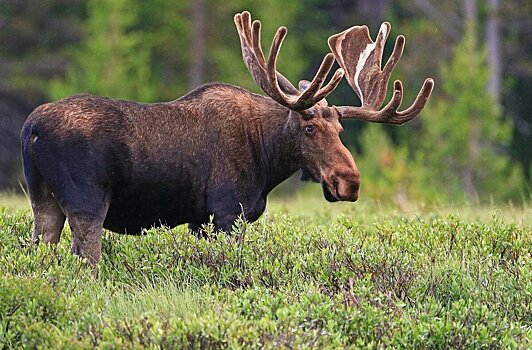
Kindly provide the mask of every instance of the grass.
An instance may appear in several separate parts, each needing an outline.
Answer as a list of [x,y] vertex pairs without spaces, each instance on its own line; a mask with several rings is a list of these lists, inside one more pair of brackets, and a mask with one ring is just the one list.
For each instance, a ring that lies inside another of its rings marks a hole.
[[0,192],[0,208],[4,208],[5,211],[9,211],[11,212],[19,210],[25,210],[30,209],[30,204],[28,199],[23,195],[13,192]]
[[103,255],[96,277],[84,262],[69,252],[70,233],[67,227],[58,247],[31,245],[31,215],[23,200],[15,199],[0,214],[0,292],[0,347],[135,348],[151,347],[174,348],[384,348],[530,348],[532,344],[532,213],[530,207],[419,206],[405,213],[393,206],[365,200],[355,204],[346,203],[328,204],[313,190],[305,190],[289,197],[277,195],[270,200],[267,213],[255,224],[237,223],[231,235],[219,234],[206,241],[189,235],[185,227],[152,229],[139,238],[104,232]]

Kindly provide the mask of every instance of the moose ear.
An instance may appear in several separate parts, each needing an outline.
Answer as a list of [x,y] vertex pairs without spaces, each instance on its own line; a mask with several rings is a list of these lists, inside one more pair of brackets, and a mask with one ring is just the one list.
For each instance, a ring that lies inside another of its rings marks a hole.
[[302,92],[306,90],[310,84],[310,81],[306,80],[300,80],[299,83],[298,88],[300,92]]

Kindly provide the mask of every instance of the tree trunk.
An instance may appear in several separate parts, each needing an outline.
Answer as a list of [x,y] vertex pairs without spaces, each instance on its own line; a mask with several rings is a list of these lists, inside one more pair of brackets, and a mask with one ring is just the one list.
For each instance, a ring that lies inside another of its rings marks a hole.
[[465,19],[466,23],[472,21],[476,24],[477,20],[477,11],[476,0],[464,0],[464,11]]
[[191,48],[192,52],[191,55],[192,61],[191,61],[189,85],[191,89],[196,87],[205,82],[206,78],[206,29],[205,31],[206,23],[206,0],[194,0],[192,3],[192,39]]
[[479,199],[479,195],[476,180],[476,168],[481,151],[480,146],[480,121],[478,115],[473,115],[470,124],[468,146],[468,157],[463,172],[463,177],[464,189],[469,199],[477,203]]
[[456,42],[459,41],[462,35],[462,31],[464,28],[461,18],[457,16],[449,14],[445,14],[435,5],[429,0],[415,0],[414,2],[419,9],[428,17],[438,25],[447,36]]
[[486,31],[486,36],[488,51],[488,62],[490,69],[490,79],[488,83],[488,91],[493,97],[497,105],[500,105],[501,77],[501,52],[500,37],[499,0],[488,0],[489,14]]
[[[478,188],[476,181],[476,166],[480,157],[480,136],[481,125],[480,116],[476,113],[470,116],[470,125],[467,143],[467,157],[462,176],[463,180],[464,189],[469,199],[474,201],[478,201],[479,195],[477,188]],[[465,30],[473,30],[473,35],[476,35],[477,21],[477,13],[476,0],[464,0],[464,28],[468,28]],[[474,50],[478,49],[478,45],[475,45]]]

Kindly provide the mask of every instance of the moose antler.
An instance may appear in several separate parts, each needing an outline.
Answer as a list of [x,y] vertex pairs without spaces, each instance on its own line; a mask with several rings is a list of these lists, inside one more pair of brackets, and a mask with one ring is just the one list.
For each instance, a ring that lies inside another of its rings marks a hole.
[[261,47],[260,38],[261,23],[257,19],[251,24],[251,17],[249,12],[245,11],[240,14],[235,15],[234,20],[240,37],[243,59],[248,69],[254,80],[267,95],[282,105],[287,107],[292,110],[301,111],[311,107],[329,95],[337,86],[343,76],[343,68],[338,69],[327,85],[322,88],[324,82],[334,63],[334,58],[330,52],[325,56],[319,69],[311,83],[301,92],[297,89],[281,74],[276,69],[276,62],[279,51],[283,41],[287,33],[287,29],[284,26],[279,28],[273,40],[268,59],[266,60]]
[[403,98],[403,89],[401,81],[397,80],[394,83],[394,93],[392,99],[383,109],[379,110],[385,99],[387,86],[390,76],[395,66],[402,55],[405,42],[404,36],[400,35],[397,39],[392,53],[388,61],[381,71],[381,65],[382,55],[385,42],[390,32],[391,25],[385,21],[381,26],[375,43],[371,38],[367,26],[354,26],[338,34],[331,36],[328,40],[329,46],[340,66],[344,69],[348,82],[360,99],[362,107],[346,106],[336,107],[343,117],[381,123],[402,124],[416,117],[423,109],[433,89],[434,81],[430,78],[426,79],[412,106],[402,111],[398,111]]

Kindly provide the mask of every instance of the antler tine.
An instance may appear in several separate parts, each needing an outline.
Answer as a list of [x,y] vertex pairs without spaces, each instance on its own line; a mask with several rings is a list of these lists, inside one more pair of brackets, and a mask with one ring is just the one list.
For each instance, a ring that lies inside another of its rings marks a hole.
[[261,65],[265,65],[266,64],[264,54],[260,43],[261,41],[261,22],[257,20],[255,20],[252,25],[252,29],[253,49],[256,54],[256,56],[261,64]]
[[[252,43],[252,50],[260,65],[265,69],[267,66],[264,54],[261,45],[261,21],[255,20],[251,25],[251,31],[248,32],[248,41]],[[276,71],[277,75],[278,85],[283,92],[289,95],[299,94],[299,91],[281,74]],[[242,15],[247,24],[248,29],[250,27],[251,19],[250,12],[244,11]],[[235,17],[239,16],[239,13]]]
[[403,111],[396,113],[400,116],[405,117],[409,117],[411,119],[418,115],[423,109],[430,96],[434,86],[434,80],[428,77],[425,81],[414,102],[410,107]]
[[324,77],[328,74],[334,63],[334,59],[333,55],[329,53],[324,58],[314,78],[298,99],[297,103],[304,103],[314,96],[321,87],[324,81]]
[[336,107],[343,118],[363,120],[372,122],[401,125],[413,119],[418,116],[425,106],[432,91],[434,86],[434,82],[432,78],[427,78],[424,83],[413,104],[407,109],[399,112],[398,109],[401,104],[403,96],[403,90],[401,82],[398,79],[394,84],[394,95],[388,104],[380,111],[365,107],[343,106]]
[[[280,93],[279,84],[277,77],[277,73],[276,65],[277,59],[279,52],[281,46],[287,33],[286,27],[280,27],[277,31],[272,43],[269,54],[267,64],[267,72],[270,83],[276,92]],[[283,100],[284,103],[289,103],[288,107],[290,108],[295,96],[284,96],[280,95],[279,98],[285,97]],[[272,98],[276,99],[273,95]]]
[[404,50],[405,42],[405,36],[401,35],[397,37],[392,53],[389,58],[383,70],[383,74],[387,77],[387,81],[391,75],[392,72],[399,60],[402,56]]
[[251,25],[251,17],[249,12],[243,12],[242,15],[242,23],[246,39],[248,42],[252,42],[251,29],[250,31]]
[[[314,78],[307,88],[303,92],[296,102],[297,105],[303,107],[307,106],[311,106],[315,104],[320,100],[324,98],[331,92],[334,90],[329,88],[325,90],[322,90],[320,96],[323,95],[323,97],[317,99],[317,94],[320,90],[326,77],[329,73],[334,63],[334,56],[329,52],[324,58]],[[336,79],[338,80],[338,83],[332,79],[326,87],[331,87],[334,86],[335,88],[343,76],[343,70],[340,68],[335,74]],[[331,85],[331,82],[337,84],[335,85]],[[340,75],[339,79],[338,79],[338,75]],[[326,95],[325,92],[329,92]]]
[[400,81],[395,81],[393,97],[383,109],[378,110],[384,101],[388,82],[392,72],[403,53],[405,42],[404,36],[400,35],[396,40],[393,51],[383,70],[381,68],[382,52],[391,27],[388,22],[384,22],[381,26],[375,42],[370,37],[368,28],[364,26],[355,26],[341,33],[329,37],[329,45],[337,61],[346,72],[348,82],[359,97],[362,103],[362,107],[343,106],[337,108],[343,117],[381,123],[402,124],[416,117],[423,109],[433,89],[434,81],[430,78],[425,80],[424,84],[412,106],[403,111],[398,111],[403,97],[403,89]]
[[[260,38],[261,22],[256,20],[251,24],[251,14],[247,11],[235,15],[234,20],[240,38],[243,58],[248,70],[256,83],[267,94],[279,103],[288,107],[290,101],[296,99],[292,95],[298,95],[299,91],[283,76],[277,72],[275,81],[270,80],[268,65],[264,57],[260,42]],[[270,58],[275,55],[270,54]]]
[[[258,54],[257,58],[261,61],[261,65],[266,66],[266,62],[264,54],[262,50],[261,44],[261,21],[255,20],[252,25],[253,35],[253,45],[254,51]],[[290,83],[288,79],[281,74],[276,71],[277,75],[278,85],[284,93],[291,95],[298,94],[298,90]]]
[[324,81],[334,63],[333,55],[327,54],[313,80],[305,90],[301,92],[297,89],[281,74],[276,69],[277,58],[284,39],[288,30],[284,27],[279,28],[273,40],[267,60],[265,58],[261,45],[261,24],[257,19],[251,23],[251,17],[249,12],[245,11],[240,14],[236,14],[234,19],[239,35],[241,43],[243,59],[250,73],[255,81],[267,95],[279,103],[295,111],[300,111],[311,107],[324,98],[334,90],[343,76],[343,69],[338,69],[329,83],[323,89],[322,86]]
[[333,76],[327,85],[321,89],[315,94],[314,99],[315,101],[319,101],[323,99],[329,95],[332,91],[334,91],[342,79],[344,75],[344,71],[342,68],[338,68],[340,69],[337,69]]

